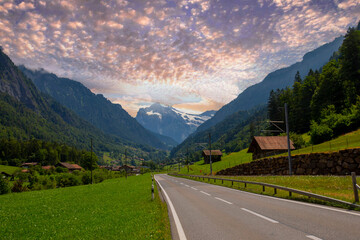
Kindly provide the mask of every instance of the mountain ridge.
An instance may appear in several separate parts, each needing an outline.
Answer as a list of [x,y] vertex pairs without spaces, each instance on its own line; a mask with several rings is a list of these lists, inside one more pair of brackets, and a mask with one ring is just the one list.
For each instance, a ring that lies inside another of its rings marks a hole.
[[167,149],[170,147],[165,144],[166,139],[161,140],[152,133],[143,127],[123,109],[120,104],[114,104],[103,96],[102,94],[95,94],[89,89],[81,83],[71,79],[65,78],[61,78],[52,73],[41,70],[31,70],[23,66],[18,67],[31,79],[40,91],[51,96],[65,106],[77,113],[78,115],[106,133],[109,134],[115,135],[123,139],[139,144],[143,144],[162,149]]
[[293,84],[295,73],[299,70],[301,77],[306,76],[310,69],[316,70],[321,68],[330,58],[334,52],[338,50],[342,43],[344,37],[342,36],[336,38],[331,42],[325,44],[305,54],[304,55],[302,60],[284,68],[278,69],[270,73],[260,82],[249,87],[239,94],[238,97],[233,100],[229,103],[225,105],[216,112],[215,116],[199,126],[196,132],[200,132],[209,128],[224,120],[228,116],[240,110],[248,110],[258,105],[265,104],[267,101],[271,90],[279,89],[291,86]]

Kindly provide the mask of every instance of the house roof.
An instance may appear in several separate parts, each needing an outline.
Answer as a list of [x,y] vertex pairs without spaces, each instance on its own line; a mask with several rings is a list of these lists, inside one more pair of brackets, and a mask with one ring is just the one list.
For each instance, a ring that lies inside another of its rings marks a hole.
[[136,167],[129,165],[124,165],[119,168],[125,168],[125,167],[134,169]]
[[50,170],[53,166],[42,166],[42,169],[46,170]]
[[61,165],[61,166],[66,168],[70,170],[81,170],[82,168],[82,167],[76,164],[72,164],[65,162],[60,162],[59,165]]
[[[253,152],[255,151],[257,145],[261,150],[286,150],[288,149],[287,144],[287,137],[285,136],[255,136],[252,141],[249,147],[248,152]],[[295,148],[293,145],[293,143],[290,139],[290,147],[293,151]]]
[[24,163],[20,166],[34,166],[38,164],[37,162],[30,162],[26,163]]
[[[211,150],[211,155],[214,156],[222,156],[222,152],[219,150]],[[203,155],[208,156],[210,156],[210,150],[203,150]]]

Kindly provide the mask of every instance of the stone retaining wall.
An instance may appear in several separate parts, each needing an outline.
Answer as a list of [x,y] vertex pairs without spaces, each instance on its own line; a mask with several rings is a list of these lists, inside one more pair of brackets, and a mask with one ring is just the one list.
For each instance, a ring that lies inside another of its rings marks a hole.
[[[348,175],[354,172],[358,175],[360,175],[360,149],[349,149],[336,152],[328,153],[315,153],[292,156],[292,170],[294,174],[299,175]],[[287,175],[289,171],[287,155],[282,157],[267,158],[240,165],[217,172],[217,175]]]

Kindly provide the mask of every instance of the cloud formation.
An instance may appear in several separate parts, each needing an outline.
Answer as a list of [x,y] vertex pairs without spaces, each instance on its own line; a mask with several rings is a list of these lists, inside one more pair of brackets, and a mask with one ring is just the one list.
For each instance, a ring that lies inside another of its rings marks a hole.
[[16,64],[23,64],[31,68],[43,68],[51,72],[80,81],[97,93],[101,93],[114,102],[121,103],[124,108],[134,115],[139,107],[148,105],[152,102],[159,102],[168,105],[175,105],[186,109],[202,111],[220,107],[233,99],[247,87],[262,80],[267,73],[300,60],[304,53],[321,45],[346,32],[347,28],[356,24],[360,15],[360,1],[356,0],[313,1],[309,0],[252,0],[232,1],[210,0],[148,0],[85,1],[67,0],[38,1],[34,0],[22,1],[0,0],[0,43]]

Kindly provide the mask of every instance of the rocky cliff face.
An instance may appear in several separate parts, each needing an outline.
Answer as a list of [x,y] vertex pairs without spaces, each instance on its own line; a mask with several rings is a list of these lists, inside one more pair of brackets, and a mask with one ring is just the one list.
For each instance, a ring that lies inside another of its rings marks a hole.
[[34,110],[40,105],[42,100],[39,96],[36,88],[18,69],[13,63],[7,55],[0,50],[0,92],[5,93],[13,97],[19,101],[23,103],[28,107]]

